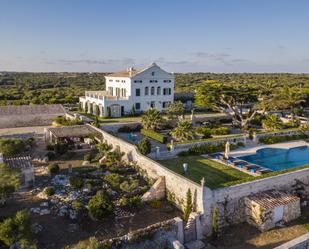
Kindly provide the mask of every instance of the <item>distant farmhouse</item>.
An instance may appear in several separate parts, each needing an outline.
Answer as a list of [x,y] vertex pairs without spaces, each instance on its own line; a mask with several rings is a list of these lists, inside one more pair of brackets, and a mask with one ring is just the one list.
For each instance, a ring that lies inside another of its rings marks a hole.
[[169,73],[160,68],[157,64],[154,63],[143,70],[136,70],[135,68],[131,67],[124,71],[118,72],[105,76],[106,82],[106,91],[86,91],[84,96],[79,98],[83,110],[93,114],[99,114],[99,116],[106,116],[117,117],[134,112],[138,113],[153,108],[161,111],[167,108],[174,99],[174,83],[175,77],[173,73]]
[[58,104],[52,105],[22,105],[18,106],[12,105],[4,106],[0,106],[0,128],[28,127],[31,126],[43,126],[50,125],[56,117],[65,115],[66,112],[63,106]]

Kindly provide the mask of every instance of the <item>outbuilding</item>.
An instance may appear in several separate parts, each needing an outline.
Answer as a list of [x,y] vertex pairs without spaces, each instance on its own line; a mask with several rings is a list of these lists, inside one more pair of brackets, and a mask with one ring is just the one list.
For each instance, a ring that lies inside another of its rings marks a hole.
[[258,193],[245,197],[245,203],[246,219],[248,223],[253,225],[261,231],[266,231],[274,227],[279,223],[285,223],[293,220],[297,218],[301,215],[300,202],[300,198],[287,192],[275,190],[271,190],[267,191]]

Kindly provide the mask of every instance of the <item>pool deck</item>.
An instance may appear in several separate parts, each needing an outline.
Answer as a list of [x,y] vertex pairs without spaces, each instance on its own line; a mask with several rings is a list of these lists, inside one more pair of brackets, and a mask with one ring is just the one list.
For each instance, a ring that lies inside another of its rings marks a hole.
[[231,151],[229,155],[233,157],[240,157],[255,154],[257,150],[265,148],[279,148],[288,149],[296,147],[305,146],[309,146],[309,143],[303,140],[299,140],[301,141],[292,141],[281,143],[274,144],[268,145],[262,145],[250,147],[247,147]]

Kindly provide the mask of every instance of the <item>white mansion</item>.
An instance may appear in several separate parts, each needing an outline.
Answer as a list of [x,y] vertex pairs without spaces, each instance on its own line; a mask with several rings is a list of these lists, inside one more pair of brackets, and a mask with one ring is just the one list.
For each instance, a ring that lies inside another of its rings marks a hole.
[[174,99],[174,80],[175,78],[173,73],[169,73],[160,68],[157,64],[154,63],[143,70],[137,70],[131,67],[124,71],[118,72],[105,76],[106,86],[106,91],[86,91],[84,96],[79,98],[82,109],[89,113],[98,114],[101,116],[119,117],[124,114],[128,114],[134,112],[140,112],[148,110],[150,108],[154,108],[160,111],[164,110]]

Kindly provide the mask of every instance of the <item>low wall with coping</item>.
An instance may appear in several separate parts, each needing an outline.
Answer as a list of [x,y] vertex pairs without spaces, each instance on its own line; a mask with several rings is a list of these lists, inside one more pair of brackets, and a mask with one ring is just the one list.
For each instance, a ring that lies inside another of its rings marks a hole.
[[307,233],[290,241],[279,246],[273,249],[308,249],[309,247],[309,233]]
[[212,227],[212,217],[214,208],[218,209],[217,210],[218,223],[223,227],[232,224],[243,222],[245,221],[245,208],[244,197],[256,193],[272,189],[283,190],[291,192],[293,191],[293,187],[296,183],[296,179],[308,184],[309,184],[309,168],[299,170],[257,180],[219,189],[211,190],[208,188],[204,187],[204,214],[207,226],[207,231],[211,233]]
[[203,204],[203,188],[201,185],[194,182],[170,170],[159,163],[141,154],[134,145],[131,144],[102,130],[96,128],[102,135],[104,140],[106,140],[109,144],[113,145],[113,148],[118,148],[126,154],[126,159],[131,162],[136,162],[138,166],[146,172],[148,177],[155,179],[159,178],[161,176],[165,177],[166,186],[167,190],[172,197],[175,204],[182,208],[185,203],[187,192],[189,188],[191,190],[194,207],[195,211],[203,213],[204,209]]

